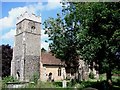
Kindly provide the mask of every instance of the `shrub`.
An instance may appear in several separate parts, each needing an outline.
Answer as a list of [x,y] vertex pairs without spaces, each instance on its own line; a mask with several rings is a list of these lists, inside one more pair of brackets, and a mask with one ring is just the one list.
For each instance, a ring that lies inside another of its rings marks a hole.
[[117,82],[118,86],[120,86],[120,77],[118,77]]
[[30,83],[23,88],[35,88],[35,86],[36,88],[35,83]]
[[2,87],[6,87],[6,83],[11,82],[17,82],[19,81],[15,78],[11,76],[7,76],[3,78],[2,83]]
[[100,74],[99,77],[100,81],[106,80],[106,74]]
[[6,76],[8,77],[4,77],[2,81],[3,82],[5,83],[10,82],[17,82],[19,81],[15,78],[11,76]]
[[81,88],[81,84],[77,83],[74,85],[74,87],[79,88]]
[[39,78],[39,73],[34,73],[30,80],[31,81],[35,83],[37,83],[37,82]]
[[37,88],[55,88],[57,86],[53,85],[53,82],[45,82],[39,81],[36,87]]
[[2,80],[0,80],[0,90],[2,89]]
[[30,83],[23,88],[55,88],[55,84],[54,86],[52,82],[46,82],[38,81],[38,83]]
[[89,77],[89,78],[94,79],[95,78],[93,72],[90,72]]
[[120,74],[120,71],[116,70],[115,70],[111,73],[116,74]]
[[53,86],[54,85],[57,87],[62,87],[62,81],[56,81],[58,82],[53,82]]

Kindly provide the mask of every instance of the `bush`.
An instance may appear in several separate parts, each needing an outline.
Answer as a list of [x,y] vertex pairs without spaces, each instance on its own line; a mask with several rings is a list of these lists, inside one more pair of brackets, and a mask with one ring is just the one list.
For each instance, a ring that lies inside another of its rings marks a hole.
[[89,77],[89,78],[94,79],[95,79],[93,72],[90,72]]
[[10,82],[17,82],[19,81],[15,78],[11,76],[6,76],[8,77],[4,77],[2,81],[3,82],[5,83]]
[[39,74],[38,73],[34,73],[30,80],[31,81],[35,83],[37,83],[39,78]]
[[120,71],[116,70],[112,71],[113,74],[120,74]]
[[67,83],[67,87],[72,87],[72,82],[70,81],[68,82]]
[[55,88],[56,86],[52,83],[54,82],[45,82],[39,81],[36,87],[37,88]]
[[120,86],[120,77],[118,77],[116,81],[117,85]]
[[77,83],[73,86],[77,88],[82,88],[81,85],[82,84]]
[[2,89],[2,80],[0,80],[0,90]]
[[54,85],[57,87],[62,87],[62,81],[56,81],[58,82],[53,82],[53,86]]
[[46,82],[38,81],[37,85],[36,83],[30,83],[26,86],[23,88],[55,88],[55,84],[54,86],[52,82]]
[[76,83],[74,86],[74,87],[82,89],[89,87],[94,87],[94,82],[87,81],[83,81],[79,83]]
[[15,78],[11,76],[7,76],[3,78],[2,83],[2,87],[6,87],[6,83],[11,82],[17,82],[19,81]]

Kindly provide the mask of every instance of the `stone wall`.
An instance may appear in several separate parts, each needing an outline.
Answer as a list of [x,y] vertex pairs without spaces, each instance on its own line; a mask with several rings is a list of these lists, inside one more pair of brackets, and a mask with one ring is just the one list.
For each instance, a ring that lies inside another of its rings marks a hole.
[[40,56],[40,35],[30,34],[32,33],[26,33],[25,37],[25,41],[26,47],[25,45],[26,50],[25,54],[27,55],[31,55]]
[[40,70],[39,72],[40,63],[39,65],[40,59],[40,57],[38,56],[26,55],[25,58],[25,68],[24,66],[25,70],[25,75],[24,73],[25,77],[24,75],[26,81],[27,80],[28,80],[32,78],[34,76],[32,75],[38,74],[39,76]]
[[61,67],[61,76],[58,76],[58,72],[59,66],[53,66],[55,65],[51,66],[45,66],[41,67],[41,71],[40,78],[42,81],[46,81],[48,78],[49,73],[51,72],[53,77],[55,81],[60,80],[62,80],[66,78],[66,72],[64,71],[65,69],[65,67]]
[[18,56],[22,55],[23,52],[22,51],[23,48],[22,41],[23,34],[22,34],[15,36],[15,45],[13,49],[13,54],[14,52],[15,57]]

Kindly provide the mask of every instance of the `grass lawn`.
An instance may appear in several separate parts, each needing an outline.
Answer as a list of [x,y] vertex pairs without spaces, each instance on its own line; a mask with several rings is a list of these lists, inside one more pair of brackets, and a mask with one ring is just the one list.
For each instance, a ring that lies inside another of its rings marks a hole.
[[2,80],[0,80],[0,90],[1,90],[2,86]]
[[[67,81],[67,87],[66,88],[62,88],[62,81],[50,82],[44,82],[40,81],[37,83],[30,83],[25,87],[23,88],[57,88],[57,90],[63,90],[61,89],[68,90],[74,90],[72,89],[77,90],[82,90],[89,87],[98,89],[99,90],[109,90],[108,87],[108,85],[106,81],[105,82],[106,78],[104,73],[103,75],[100,75],[100,81],[98,81],[95,79],[90,79],[87,81],[83,81],[78,83],[74,82],[73,83],[69,81]],[[120,90],[120,77],[114,76],[112,77],[113,85],[110,89],[113,90]],[[4,80],[3,81],[4,82],[8,82],[10,80],[11,82],[11,78],[9,77]],[[2,82],[1,80],[0,83],[0,88],[2,88]],[[3,86],[5,86],[4,84]]]

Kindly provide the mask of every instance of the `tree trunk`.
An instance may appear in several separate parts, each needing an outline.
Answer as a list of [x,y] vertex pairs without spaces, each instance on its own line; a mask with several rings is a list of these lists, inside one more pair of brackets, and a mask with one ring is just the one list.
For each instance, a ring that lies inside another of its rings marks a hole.
[[[112,80],[112,68],[111,63],[111,59],[107,59],[110,60],[108,62],[109,66],[107,72],[107,81]],[[111,56],[113,55],[109,56],[112,58]]]
[[112,78],[111,69],[109,69],[106,74],[107,80],[108,82],[108,80],[112,80]]
[[112,86],[112,72],[111,74],[112,71],[110,67],[109,68],[109,69],[106,74],[107,76],[107,83],[109,90],[111,90]]

